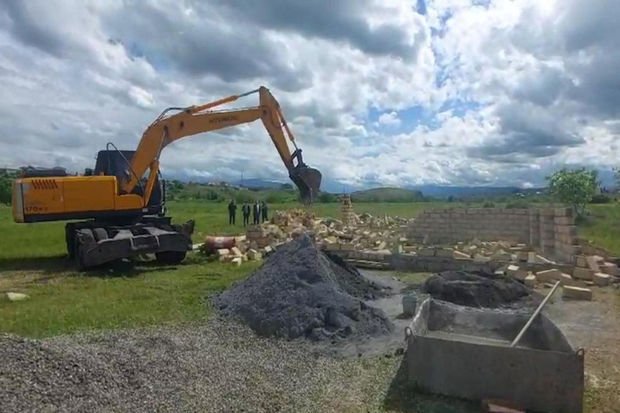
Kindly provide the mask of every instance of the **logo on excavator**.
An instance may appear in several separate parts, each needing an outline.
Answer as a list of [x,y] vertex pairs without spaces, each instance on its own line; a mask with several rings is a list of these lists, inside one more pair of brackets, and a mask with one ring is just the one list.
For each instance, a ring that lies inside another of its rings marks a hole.
[[230,115],[228,116],[224,116],[217,118],[212,119],[208,122],[211,123],[221,123],[234,122],[238,120],[236,116]]
[[49,208],[47,207],[33,206],[26,206],[25,208],[25,212],[28,213],[39,213],[48,211]]

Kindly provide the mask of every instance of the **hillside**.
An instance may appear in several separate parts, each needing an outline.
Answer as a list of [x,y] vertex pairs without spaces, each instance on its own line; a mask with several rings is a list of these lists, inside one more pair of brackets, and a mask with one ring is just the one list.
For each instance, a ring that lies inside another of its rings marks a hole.
[[384,187],[380,188],[375,188],[367,190],[353,192],[351,196],[352,202],[405,202],[422,201],[424,198],[421,192],[416,190],[391,187]]

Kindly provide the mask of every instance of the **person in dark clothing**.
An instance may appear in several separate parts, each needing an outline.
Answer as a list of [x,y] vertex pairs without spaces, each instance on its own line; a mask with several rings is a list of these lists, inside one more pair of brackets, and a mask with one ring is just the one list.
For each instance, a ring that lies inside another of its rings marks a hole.
[[230,225],[234,225],[236,220],[236,212],[237,206],[234,200],[231,200],[229,204],[228,205],[229,219],[229,223]]
[[262,222],[264,222],[268,220],[268,209],[265,201],[263,201],[261,205],[261,210]]
[[250,215],[251,211],[250,205],[248,203],[244,203],[242,206],[243,219],[243,223],[244,227],[249,224]]
[[260,205],[258,201],[256,201],[253,205],[253,223],[256,225],[260,223]]

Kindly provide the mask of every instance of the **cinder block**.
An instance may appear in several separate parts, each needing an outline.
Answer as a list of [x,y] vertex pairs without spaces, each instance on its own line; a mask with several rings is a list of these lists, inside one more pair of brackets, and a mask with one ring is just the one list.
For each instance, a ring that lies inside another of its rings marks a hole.
[[576,266],[579,267],[585,268],[588,267],[588,264],[585,256],[581,255],[580,255],[576,257]]
[[545,282],[554,282],[560,280],[562,272],[556,269],[550,269],[548,270],[540,271],[536,273],[536,276],[539,281],[544,283]]
[[537,278],[535,275],[531,274],[530,274],[526,276],[524,280],[525,285],[531,288],[533,288],[536,286]]
[[523,281],[524,281],[528,274],[527,270],[523,269],[516,265],[509,265],[506,270],[506,274],[518,280]]
[[587,256],[586,259],[588,268],[594,272],[597,273],[601,271],[599,266],[597,257],[593,256]]
[[592,293],[591,289],[572,286],[563,286],[563,298],[582,300],[586,300],[591,301],[592,299]]
[[593,275],[593,281],[595,285],[602,287],[607,286],[609,285],[611,276],[608,274],[598,272]]
[[608,262],[604,262],[600,267],[602,272],[613,276],[617,276],[618,274],[618,266],[614,263]]
[[593,271],[588,268],[576,267],[575,267],[572,274],[573,278],[583,280],[591,281],[593,278]]
[[467,260],[471,259],[470,255],[456,250],[454,250],[453,253],[453,258],[457,259],[458,260]]

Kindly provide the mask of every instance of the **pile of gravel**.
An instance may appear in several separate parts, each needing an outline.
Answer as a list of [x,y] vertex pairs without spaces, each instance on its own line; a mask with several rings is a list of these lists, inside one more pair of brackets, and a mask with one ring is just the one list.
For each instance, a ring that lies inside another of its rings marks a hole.
[[310,237],[305,234],[280,247],[246,280],[235,285],[215,299],[215,303],[223,315],[237,318],[248,324],[258,335],[280,337],[291,339],[302,337],[317,341],[326,340],[356,339],[383,335],[392,332],[394,327],[383,311],[367,305],[362,301],[376,298],[384,294],[382,288],[366,279],[361,274],[338,258],[327,255],[317,249]]
[[0,411],[8,413],[29,411],[62,412],[257,412],[289,411],[294,412],[379,410],[401,358],[339,359],[318,355],[311,350],[315,347],[307,343],[256,337],[248,327],[215,318],[204,325],[106,332],[39,340],[31,340],[0,334]]
[[446,271],[430,276],[422,286],[422,291],[429,294],[434,298],[460,305],[479,308],[484,307],[489,308],[508,307],[530,296],[531,292],[527,287],[511,278],[496,277],[492,274],[484,272]]

